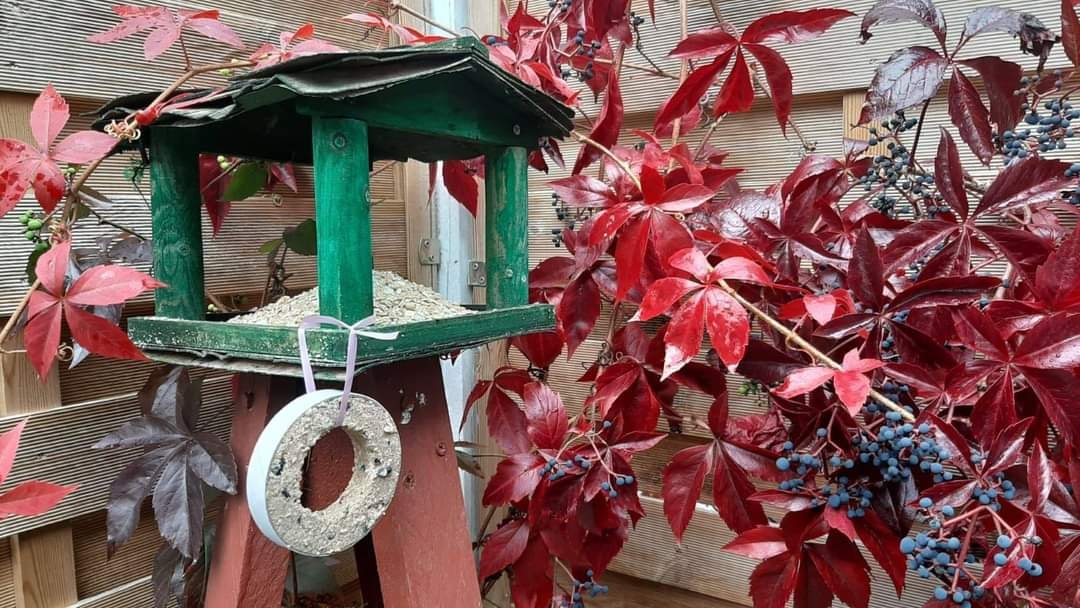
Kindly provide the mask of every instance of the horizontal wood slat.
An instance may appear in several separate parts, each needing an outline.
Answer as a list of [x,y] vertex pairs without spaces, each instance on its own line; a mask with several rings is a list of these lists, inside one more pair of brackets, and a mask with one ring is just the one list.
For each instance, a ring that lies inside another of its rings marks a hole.
[[[680,546],[675,540],[664,517],[661,500],[643,496],[641,500],[647,515],[639,523],[626,544],[611,564],[612,571],[691,591],[746,606],[752,605],[748,593],[748,581],[757,561],[720,550],[736,536],[726,527],[712,508],[699,505]],[[910,576],[902,598],[898,599],[887,575],[875,566],[870,576],[874,608],[904,608],[921,605],[931,596],[934,584]]]
[[[137,454],[138,450],[91,450],[90,446],[126,421],[138,416],[139,410],[134,394],[101,400],[67,405],[33,415],[29,419],[11,475],[0,489],[6,490],[27,479],[38,478],[61,484],[79,483],[80,487],[46,515],[33,518],[11,517],[0,520],[0,538],[65,520],[104,508],[108,495],[108,487],[121,468]],[[228,436],[229,418],[226,414],[231,403],[230,379],[216,376],[205,381],[203,393],[204,401],[201,417],[202,424],[222,438]],[[22,417],[0,418],[0,432],[11,429]]]

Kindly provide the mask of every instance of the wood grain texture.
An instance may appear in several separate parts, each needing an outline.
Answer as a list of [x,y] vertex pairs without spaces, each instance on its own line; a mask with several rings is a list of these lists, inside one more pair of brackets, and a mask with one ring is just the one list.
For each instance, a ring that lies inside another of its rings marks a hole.
[[[12,575],[15,600],[18,608],[53,608],[67,605],[77,599],[74,553],[72,547],[72,531],[70,525],[60,524],[11,537],[13,571]],[[25,419],[26,414],[54,410],[61,405],[59,381],[55,363],[46,381],[41,381],[23,351],[0,353],[0,415]],[[21,445],[19,454],[26,454],[26,445]]]
[[371,396],[384,405],[397,422],[402,444],[402,467],[397,491],[388,511],[372,531],[383,605],[387,608],[411,608],[421,606],[438,606],[442,608],[476,608],[481,602],[453,443],[439,361],[436,356],[378,367],[359,376],[357,391]]
[[206,608],[241,608],[249,606],[280,606],[289,564],[289,551],[274,544],[259,531],[248,510],[245,494],[247,467],[256,442],[266,423],[273,414],[298,394],[299,386],[295,380],[248,374],[239,374],[233,377],[233,411],[230,442],[238,467],[238,493],[227,498],[218,528],[213,557],[211,561],[205,602]]
[[[103,509],[106,503],[109,485],[123,466],[139,454],[139,449],[91,451],[91,445],[126,422],[139,415],[139,408],[134,393],[121,396],[70,404],[34,414],[23,433],[19,451],[11,474],[0,489],[5,492],[26,479],[45,479],[58,484],[79,484],[79,489],[46,514],[34,518],[10,517],[0,520],[0,539]],[[208,430],[222,437],[228,434],[228,417],[221,413],[231,402],[228,379],[219,376],[204,381],[202,419]],[[22,417],[0,417],[0,432],[9,431]]]
[[[609,588],[609,592],[589,599],[587,605],[592,608],[742,608],[742,604],[733,603],[667,585],[659,584],[619,573],[606,573],[603,578],[603,584]],[[509,603],[499,605],[509,607]]]
[[[0,353],[0,415],[7,416],[26,414],[59,406],[61,402],[60,382],[57,370],[58,365],[54,363],[46,381],[42,382],[24,350],[15,349]],[[15,345],[9,344],[9,348]]]
[[485,184],[485,256],[487,277],[486,284],[487,305],[492,309],[526,304],[528,300],[528,279],[529,259],[527,246],[528,224],[528,202],[527,150],[519,147],[510,147],[488,155],[486,159]]
[[318,244],[318,279],[320,312],[348,323],[354,323],[373,314],[372,255],[372,242],[368,172],[370,168],[367,124],[357,119],[315,115],[312,120],[312,142],[315,166],[316,221]]
[[159,128],[154,130],[151,142],[151,211],[152,215],[154,276],[167,286],[155,290],[155,313],[161,316],[182,319],[202,319],[205,314],[205,290],[201,219],[202,198],[200,190],[197,133],[189,129]]
[[71,526],[62,524],[28,532],[11,538],[14,570],[16,607],[21,608],[61,608],[78,600]]
[[[553,307],[546,304],[533,304],[427,321],[379,327],[379,330],[399,332],[395,340],[381,340],[361,336],[357,337],[356,362],[362,365],[445,353],[482,344],[492,340],[555,328]],[[245,359],[263,361],[297,363],[300,349],[295,327],[270,326],[212,321],[194,321],[144,317],[130,320],[129,329],[132,340],[151,355],[158,351],[188,352],[202,355],[213,354],[217,358]],[[328,328],[308,330],[305,335],[312,363],[317,366],[343,367],[347,356],[348,330]],[[293,374],[298,374],[297,370],[288,370]]]

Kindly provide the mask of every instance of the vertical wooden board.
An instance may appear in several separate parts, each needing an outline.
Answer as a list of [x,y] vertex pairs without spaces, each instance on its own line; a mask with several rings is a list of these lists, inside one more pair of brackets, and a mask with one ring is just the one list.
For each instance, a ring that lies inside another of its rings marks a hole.
[[[438,357],[430,357],[376,367],[358,378],[357,391],[371,396],[384,405],[398,423],[402,444],[402,464],[397,491],[388,511],[372,532],[383,604],[388,608],[411,608],[417,606],[439,606],[443,608],[475,608],[481,603],[452,438]],[[358,563],[359,570],[366,564]]]
[[163,541],[157,531],[150,500],[146,500],[141,511],[139,524],[131,539],[116,551],[112,558],[107,558],[107,543],[106,516],[103,510],[71,520],[73,535],[73,548],[77,567],[76,576],[79,599],[93,598],[128,583],[152,575],[154,557]]
[[207,608],[241,608],[249,606],[280,606],[289,564],[289,551],[274,544],[259,531],[248,511],[245,494],[247,466],[254,446],[268,419],[298,393],[295,379],[270,377],[254,374],[237,374],[233,380],[233,426],[230,442],[238,467],[238,493],[227,498],[218,528],[214,553],[211,559],[205,604]]
[[487,275],[487,307],[498,308],[526,304],[528,300],[528,206],[527,152],[524,148],[511,147],[486,155],[485,190],[485,256]]
[[432,238],[435,233],[435,222],[433,216],[433,206],[428,195],[429,185],[429,169],[426,163],[411,160],[401,164],[398,172],[403,184],[405,204],[405,218],[406,232],[404,245],[407,258],[408,279],[416,283],[434,288],[437,266],[421,263],[420,244],[424,238]]
[[315,170],[316,219],[318,246],[318,276],[320,312],[348,323],[353,323],[373,314],[371,210],[369,196],[369,172],[370,168],[367,127],[365,123],[356,119],[315,116],[312,121],[312,140]]
[[0,539],[0,608],[16,608],[15,603],[15,591],[13,571],[14,566],[11,553],[11,542],[7,539]]
[[11,537],[14,571],[16,605],[20,608],[57,608],[70,605],[78,600],[71,526],[62,524]]
[[168,285],[155,291],[155,311],[158,316],[187,319],[203,319],[205,312],[202,235],[201,230],[201,198],[199,182],[198,149],[194,137],[198,135],[186,129],[159,127],[153,131],[151,142],[151,184],[154,272],[156,278]]
[[[12,576],[16,605],[20,608],[52,608],[66,605],[77,600],[77,592],[71,528],[66,523],[27,532],[11,537],[13,571]],[[55,408],[61,404],[59,381],[55,365],[47,378],[42,382],[23,351],[16,351],[0,354],[0,415],[12,416]]]
[[41,381],[29,360],[24,350],[10,350],[6,352],[0,352],[0,412],[6,416],[30,413],[59,406],[61,402],[60,384],[58,380],[57,366],[54,362],[47,381]]

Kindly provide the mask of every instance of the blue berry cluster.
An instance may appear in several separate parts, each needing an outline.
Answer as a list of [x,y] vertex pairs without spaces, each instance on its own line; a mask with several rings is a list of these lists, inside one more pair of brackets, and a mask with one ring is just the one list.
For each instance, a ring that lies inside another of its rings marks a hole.
[[[972,494],[972,499],[980,505],[989,507],[996,512],[1001,510],[1000,497],[1009,500],[1015,499],[1016,491],[1013,482],[1005,478],[1004,473],[998,473],[990,480],[989,484],[985,486],[981,485],[975,487]],[[977,465],[981,462],[982,458],[980,454],[976,453],[972,456],[973,463]]]
[[[1005,552],[1012,548],[1014,541],[1010,536],[1001,533],[996,540],[996,547],[1002,551],[995,554],[993,560],[996,566],[1003,567],[1007,564],[1009,560],[1008,556]],[[1023,557],[1017,560],[1017,564],[1024,572],[1033,577],[1038,577],[1042,575],[1043,571],[1042,565],[1026,557]],[[1042,541],[1041,537],[1036,536],[1028,538],[1022,538],[1020,542],[1026,542],[1034,546],[1042,545]]]
[[1042,105],[1042,109],[1046,110],[1046,114],[1040,114],[1039,109],[1025,106],[1027,112],[1024,118],[1025,128],[1003,133],[1001,138],[1006,165],[1018,158],[1024,158],[1034,151],[1044,153],[1054,150],[1064,150],[1067,146],[1067,139],[1074,137],[1072,121],[1080,119],[1080,110],[1075,110],[1068,100],[1046,100]]
[[[815,455],[795,453],[793,444],[789,441],[781,447],[783,455],[776,459],[776,467],[784,472],[793,470],[799,477],[783,481],[779,485],[780,490],[813,495],[811,506],[815,508],[826,506],[833,509],[846,509],[848,516],[853,519],[865,516],[865,510],[870,507],[873,493],[858,482],[851,480],[847,475],[839,475],[836,479],[816,488],[808,488],[803,477],[818,470],[837,471],[853,469],[856,464],[854,460],[846,457],[840,453],[834,453],[824,461]],[[817,438],[825,438],[829,432],[824,427],[816,430]]]
[[917,281],[926,264],[945,247],[945,243],[941,242],[936,245],[926,252],[919,258],[908,265],[905,275],[908,280],[913,282]]
[[[573,460],[560,461],[554,458],[550,459],[542,469],[542,476],[547,476],[549,480],[556,481],[566,476],[573,471],[586,472],[595,464],[589,459],[580,455],[575,455]],[[614,483],[606,481],[601,484],[601,489],[611,498],[618,496],[618,488],[632,485],[635,479],[633,475],[614,474]]]
[[904,422],[899,412],[890,411],[885,414],[885,423],[878,431],[876,437],[864,435],[856,435],[852,440],[853,445],[859,449],[859,462],[876,466],[885,482],[893,482],[908,479],[912,473],[911,468],[917,466],[920,470],[934,475],[935,482],[952,480],[952,473],[945,470],[943,464],[950,456],[949,451],[934,440],[931,426],[927,423],[922,423],[917,427],[909,422]]
[[[1080,206],[1080,188],[1074,188],[1065,192],[1063,196],[1069,203],[1075,206]],[[1073,163],[1065,172],[1066,177],[1075,178],[1080,177],[1080,163]]]
[[[576,35],[575,40],[577,47],[575,54],[579,56],[586,56],[588,59],[583,70],[579,71],[579,80],[586,81],[591,79],[595,76],[593,59],[603,44],[598,40],[594,40],[590,43],[586,44],[584,30],[579,30]],[[570,0],[563,0],[568,6]]]
[[[1069,139],[1075,137],[1075,121],[1080,120],[1080,109],[1076,109],[1067,98],[1045,100],[1040,106],[1030,107],[1027,103],[1023,106],[1026,111],[1023,128],[1005,131],[1000,138],[1006,166],[1015,160],[1027,158],[1031,154],[1063,150],[1067,148]],[[1075,187],[1062,193],[1065,200],[1074,205],[1080,205],[1080,188]],[[1074,163],[1065,171],[1065,176],[1071,178],[1080,177],[1080,163]],[[1021,83],[1027,86],[1031,81]]]
[[548,4],[549,8],[553,9],[557,8],[560,14],[565,14],[569,10],[573,3],[573,0],[548,0]]
[[606,585],[597,584],[593,580],[594,573],[591,569],[586,572],[585,580],[573,580],[573,585],[570,598],[570,603],[564,605],[568,608],[585,608],[584,600],[586,596],[591,598],[608,593],[609,589]]
[[[947,580],[951,579],[956,575],[962,544],[961,540],[954,536],[935,537],[925,532],[921,532],[914,537],[906,537],[900,540],[900,550],[907,558],[908,569],[924,579],[935,577]],[[961,570],[960,579],[966,588],[952,591],[943,586],[938,586],[933,593],[936,600],[945,601],[949,599],[965,608],[970,608],[972,599],[980,599],[986,591],[968,578],[965,571]],[[973,564],[977,562],[976,556],[969,552],[962,558],[965,564]]]
[[[880,186],[880,191],[869,203],[885,215],[894,216],[898,213],[906,213],[911,210],[900,202],[913,199],[925,201],[926,207],[932,207],[937,211],[941,198],[933,189],[934,178],[930,175],[914,173],[911,169],[912,159],[909,151],[895,136],[918,126],[918,119],[907,118],[901,110],[893,117],[885,122],[879,127],[870,127],[868,145],[874,146],[887,141],[887,154],[874,156],[872,168],[858,180],[865,191],[869,192]],[[890,189],[895,190],[895,195],[890,194]]]

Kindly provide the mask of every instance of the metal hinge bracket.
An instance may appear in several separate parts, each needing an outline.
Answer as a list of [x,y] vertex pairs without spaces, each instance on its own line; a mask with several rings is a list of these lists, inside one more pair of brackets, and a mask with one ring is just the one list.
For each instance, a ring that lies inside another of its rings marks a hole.
[[440,265],[440,243],[436,238],[428,237],[420,239],[419,246],[419,261],[421,265]]
[[468,285],[475,287],[486,287],[486,262],[474,260],[469,263]]

